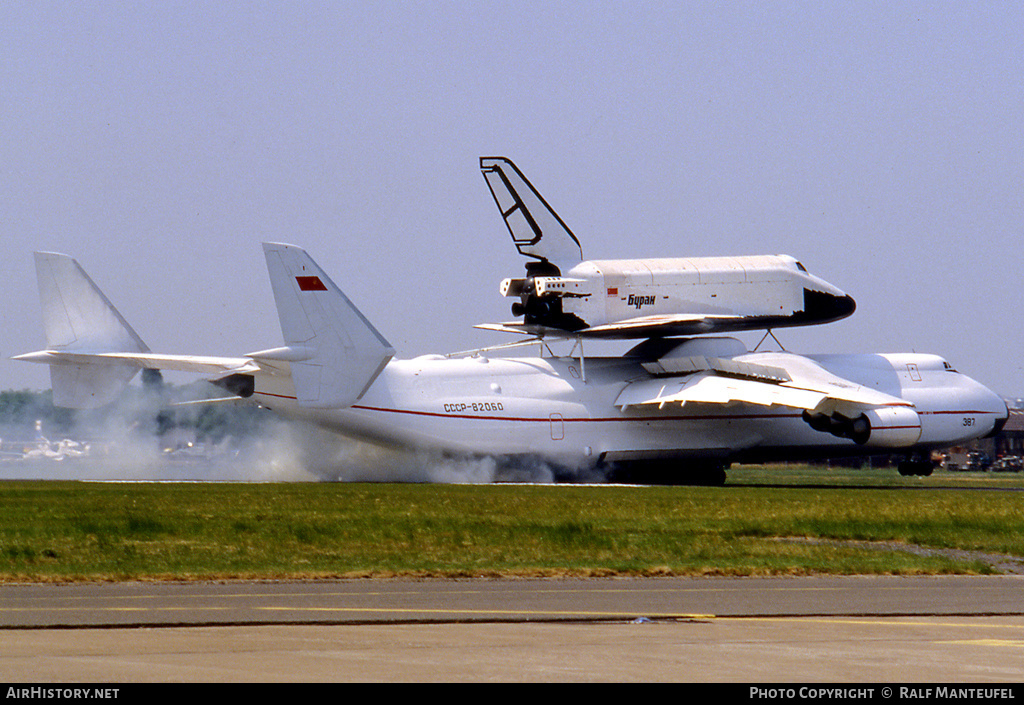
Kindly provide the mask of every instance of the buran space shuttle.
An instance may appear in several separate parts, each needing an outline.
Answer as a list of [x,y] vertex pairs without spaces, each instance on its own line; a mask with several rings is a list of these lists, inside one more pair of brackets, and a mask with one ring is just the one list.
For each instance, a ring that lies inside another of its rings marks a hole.
[[502,280],[500,294],[518,299],[511,306],[517,321],[482,324],[476,327],[547,337],[631,339],[656,338],[813,325],[839,320],[855,312],[854,298],[812,274],[795,258],[783,255],[607,260],[583,260],[581,242],[511,160],[503,157],[481,157],[480,168],[519,253],[527,258],[526,276]]

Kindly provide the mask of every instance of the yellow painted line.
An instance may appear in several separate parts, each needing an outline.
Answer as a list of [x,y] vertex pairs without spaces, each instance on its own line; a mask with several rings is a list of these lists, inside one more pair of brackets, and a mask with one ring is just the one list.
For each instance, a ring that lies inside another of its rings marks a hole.
[[[218,607],[214,606],[206,607],[185,606],[155,607],[108,606],[108,607],[88,608],[84,611],[95,612],[148,612],[171,611],[216,611],[233,609],[228,607]],[[6,607],[0,609],[0,613],[11,612],[44,612],[48,613],[59,612],[81,612],[84,608],[76,607]]]
[[527,615],[541,616],[545,615],[622,618],[634,619],[642,617],[650,619],[669,619],[710,620],[715,619],[714,615],[675,613],[575,611],[545,610],[512,610],[466,609],[413,608],[335,607],[271,607],[256,607],[255,611],[331,612],[352,613],[389,613],[455,615],[502,615],[506,616]]
[[[989,621],[933,621],[928,616],[887,618],[801,616],[797,615],[779,616],[722,616],[706,613],[657,612],[634,611],[534,610],[471,609],[425,607],[391,607],[371,606],[361,607],[258,606],[247,608],[255,612],[265,611],[307,613],[385,614],[468,615],[516,616],[516,615],[635,619],[639,618],[729,622],[814,623],[844,625],[922,627],[1016,630],[1024,630],[1024,620],[1017,624],[1002,624]],[[177,612],[186,611],[194,613],[233,610],[226,606],[207,606],[184,605],[160,607],[114,606],[91,608],[92,612]],[[0,613],[65,612],[78,612],[81,608],[67,607],[0,607]],[[1006,641],[1006,645],[1024,645],[1024,641],[1018,642]]]
[[983,639],[977,640],[942,641],[936,643],[955,645],[971,645],[990,646],[1003,647],[1024,648],[1024,641],[1012,640]]
[[[876,618],[852,617],[803,617],[796,615],[789,616],[777,616],[747,617],[743,616],[727,617],[715,617],[715,621],[740,621],[793,622],[835,624],[847,624],[877,626],[907,626],[953,628],[979,628],[986,629],[993,628],[1019,630],[1024,630],[1024,621],[1018,624],[1001,624],[989,622],[968,622],[928,621],[933,619],[928,616],[891,618],[880,617]],[[978,619],[992,619],[987,616],[979,616]]]

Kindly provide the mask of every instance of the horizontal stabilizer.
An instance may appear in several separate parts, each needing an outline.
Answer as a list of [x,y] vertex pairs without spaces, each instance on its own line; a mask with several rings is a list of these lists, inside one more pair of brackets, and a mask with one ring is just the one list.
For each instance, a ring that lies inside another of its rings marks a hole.
[[299,405],[319,408],[340,408],[350,406],[361,397],[394,355],[394,349],[310,257],[304,250],[291,245],[264,243],[266,259],[286,347],[269,352],[268,359],[281,359],[289,362]]
[[267,370],[250,357],[229,357],[120,352],[97,353],[54,350],[46,350],[16,356],[11,359],[48,364],[52,367],[61,366],[88,366],[119,367],[137,372],[141,369],[158,369],[216,375],[240,373],[252,373]]

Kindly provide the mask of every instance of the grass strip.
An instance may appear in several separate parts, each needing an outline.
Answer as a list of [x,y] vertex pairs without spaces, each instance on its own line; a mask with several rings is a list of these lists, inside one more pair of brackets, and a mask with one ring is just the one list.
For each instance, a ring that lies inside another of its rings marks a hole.
[[[1024,556],[1024,521],[1020,492],[919,490],[879,487],[731,485],[724,488],[314,483],[156,483],[16,482],[0,483],[0,581],[284,579],[411,576],[432,577],[509,576],[906,574],[991,573],[983,562],[859,548],[843,541],[884,542]],[[777,540],[790,537],[834,539],[836,543]]]

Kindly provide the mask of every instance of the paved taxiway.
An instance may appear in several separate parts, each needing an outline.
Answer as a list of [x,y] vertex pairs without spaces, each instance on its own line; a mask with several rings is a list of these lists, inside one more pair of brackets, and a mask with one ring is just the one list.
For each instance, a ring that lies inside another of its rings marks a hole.
[[846,577],[821,578],[361,581],[298,583],[157,583],[0,586],[0,679],[19,682],[246,681],[557,681],[796,681],[895,682],[1024,681],[1024,577]]

